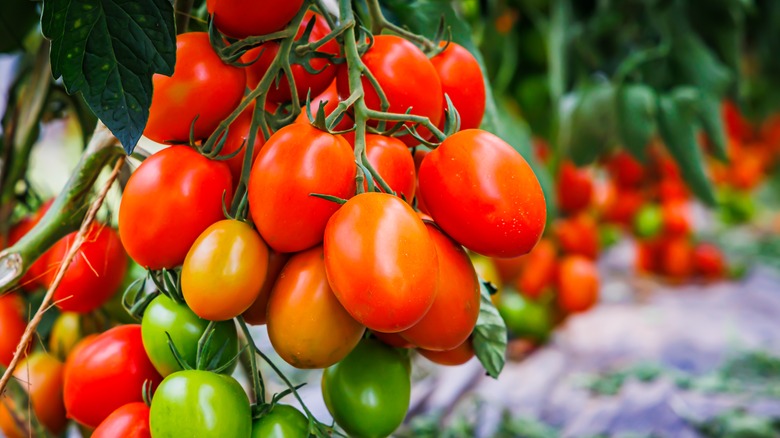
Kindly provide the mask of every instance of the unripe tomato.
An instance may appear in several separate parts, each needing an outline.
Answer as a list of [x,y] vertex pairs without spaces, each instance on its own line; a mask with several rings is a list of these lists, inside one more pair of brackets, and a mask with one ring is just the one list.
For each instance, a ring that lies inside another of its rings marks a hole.
[[369,438],[389,436],[402,423],[408,409],[410,400],[411,384],[407,359],[398,351],[375,340],[367,339],[362,341],[345,359],[324,371],[322,379],[322,392],[327,407],[334,419],[349,435]]
[[687,203],[683,201],[674,201],[672,202],[667,202],[662,205],[663,223],[664,232],[668,235],[686,235],[690,233],[691,227],[691,223],[690,214]]
[[548,338],[553,328],[553,323],[551,311],[548,306],[540,302],[529,299],[513,291],[505,291],[496,307],[504,320],[508,328],[513,334],[519,338],[532,340],[542,342]]
[[658,236],[662,231],[664,227],[664,211],[657,205],[653,203],[650,203],[641,208],[636,214],[633,221],[633,228],[635,236],[642,238],[653,238]]
[[595,262],[581,255],[571,255],[563,258],[561,262],[558,277],[558,289],[557,298],[560,309],[566,313],[582,312],[588,310],[597,303],[599,295],[599,276]]
[[[361,58],[364,64],[377,80],[389,102],[389,112],[403,114],[411,107],[411,114],[427,117],[435,125],[439,125],[443,112],[443,100],[442,85],[436,70],[431,62],[419,48],[407,40],[395,35],[376,35],[372,46]],[[381,100],[368,79],[364,77],[361,80],[365,95],[366,106],[374,110],[381,110]],[[347,68],[344,66],[338,70],[337,85],[340,97],[345,100],[350,94]],[[408,134],[399,137],[408,147],[420,143],[412,136]],[[433,135],[426,128],[418,128],[419,135],[427,139]]]
[[[248,145],[247,143],[250,135],[251,125],[254,108],[254,102],[238,116],[229,126],[227,133],[227,137],[220,152],[219,156],[228,156],[236,154],[231,158],[224,161],[229,166],[233,179],[233,181],[236,185],[240,179],[242,168]],[[262,131],[258,129],[255,138],[252,154],[253,155],[252,162],[253,163],[264,144],[264,140]]]
[[545,227],[546,215],[546,206],[543,192],[537,178],[524,158],[508,144],[493,134],[480,130],[466,130],[453,134],[425,157],[419,169],[420,190],[422,198],[433,219],[445,232],[467,248],[483,255],[497,257],[513,257],[527,253],[536,245]]
[[150,409],[144,402],[133,402],[125,405],[117,409],[102,422],[93,433],[91,438],[151,438],[149,422],[149,417]]
[[150,413],[150,427],[153,437],[197,437],[202,438],[249,437],[252,429],[252,420],[249,400],[241,385],[232,377],[201,370],[188,370],[174,373],[165,378],[153,395]]
[[425,223],[436,249],[438,264],[438,291],[431,307],[422,319],[412,327],[400,333],[402,337],[420,348],[439,351],[451,350],[462,344],[472,332],[479,314],[480,300],[480,289],[475,269],[463,248],[430,223]]
[[693,257],[693,263],[697,273],[708,279],[720,279],[726,274],[726,263],[722,251],[716,245],[709,243],[700,243],[694,248]]
[[234,220],[222,220],[208,227],[196,240],[189,251],[182,267],[181,278],[181,286],[184,299],[195,314],[207,320],[220,321],[231,319],[243,313],[256,300],[266,278],[268,263],[268,249],[258,234],[246,223]]
[[531,252],[526,257],[525,265],[515,283],[516,288],[523,295],[532,299],[538,298],[547,288],[554,284],[558,267],[558,258],[557,249],[550,239],[543,238]]
[[[324,91],[336,76],[336,67],[326,58],[314,57],[309,62],[310,68],[317,73],[309,73],[302,64],[292,64],[291,68],[296,87],[298,100],[302,102],[306,101],[308,95],[315,96]],[[247,74],[247,87],[255,89],[276,57],[280,47],[280,42],[270,41],[250,50],[241,57],[241,61],[245,63],[254,62],[246,68]],[[325,18],[318,14],[307,11],[295,37],[296,41],[300,40],[310,22],[314,21],[307,42],[312,43],[320,40],[329,33],[330,29]],[[288,80],[286,76],[282,75],[278,82],[274,81],[268,91],[267,98],[272,102],[286,102],[292,99]],[[339,54],[339,44],[334,40],[329,40],[316,51],[335,55]]]
[[[4,295],[0,295],[0,335],[0,365],[7,367],[13,358],[17,347],[22,337],[27,325],[27,321],[25,317],[27,313],[20,297],[13,293],[9,293]],[[29,352],[29,343],[27,348]]]
[[393,333],[407,329],[419,321],[431,307],[437,291],[438,266],[435,246],[424,224],[410,206],[397,197],[381,193],[372,192],[357,195],[341,207],[330,219],[325,230],[324,246],[325,264],[328,280],[336,296],[344,307],[356,320],[372,330]]
[[566,254],[579,254],[592,259],[596,259],[599,251],[599,237],[598,226],[595,220],[590,216],[585,213],[580,213],[579,215],[563,219],[558,219],[554,225],[554,233],[558,240],[561,250]]
[[264,146],[252,169],[248,188],[249,204],[252,218],[260,233],[271,248],[279,252],[295,252],[310,248],[320,243],[328,220],[339,207],[337,203],[311,196],[315,193],[330,195],[345,199],[350,198],[356,192],[354,179],[356,168],[353,152],[348,143],[340,136],[334,136],[307,124],[292,124],[277,131]]
[[[102,224],[93,223],[87,231],[83,243],[68,267],[54,294],[53,299],[58,308],[64,311],[83,313],[92,311],[100,307],[112,297],[122,283],[125,274],[127,270],[128,260],[118,234],[114,229]],[[49,268],[43,280],[46,285],[53,283],[58,269],[63,262],[78,233],[73,232],[55,244],[50,250],[48,261]]]
[[[62,433],[67,423],[65,408],[63,404],[63,363],[44,352],[39,351],[32,354],[19,362],[13,376],[28,393],[32,411],[37,419],[47,430],[55,435]],[[26,436],[12,420],[9,412],[0,412],[0,427],[5,435],[9,437],[19,437]],[[0,411],[6,411],[13,408],[19,409],[11,399],[0,395]]]
[[[408,203],[412,202],[416,190],[415,167],[412,155],[403,142],[396,138],[371,134],[366,134],[366,154],[369,162],[380,175],[390,188],[395,191],[397,196],[403,196]],[[364,182],[364,190],[367,190],[367,183]]]
[[434,351],[422,349],[418,349],[418,352],[427,359],[440,365],[451,366],[455,366],[464,364],[474,357],[475,354],[471,339],[469,338],[460,345],[452,350],[442,351]]
[[[145,350],[156,370],[164,377],[183,369],[174,356],[170,348],[168,336],[175,346],[181,358],[191,367],[196,368],[198,343],[210,322],[200,318],[183,303],[178,303],[162,294],[151,301],[145,310],[142,321],[142,339]],[[238,352],[238,341],[235,323],[231,320],[217,323],[209,346],[205,351],[207,364],[211,362],[217,354],[222,354],[216,364],[216,368],[232,362],[222,373],[230,375],[236,366],[235,358]]]
[[83,315],[73,312],[63,312],[58,316],[53,325],[49,337],[49,352],[56,357],[64,360],[70,353],[82,338],[90,334],[96,333],[100,330],[99,323],[95,318],[90,318],[90,315]]
[[557,178],[557,191],[559,208],[565,213],[573,214],[585,209],[590,205],[593,195],[593,179],[588,168],[578,168],[571,160],[566,160],[560,166]]
[[365,330],[363,326],[352,318],[339,302],[331,289],[326,275],[322,247],[319,246],[294,255],[285,266],[274,287],[268,305],[268,334],[275,351],[288,363],[298,368],[326,368],[341,360],[358,344]]
[[415,346],[405,339],[398,333],[385,333],[374,331],[371,333],[378,339],[382,342],[390,346],[397,348],[412,348]]
[[309,437],[309,420],[305,415],[295,408],[291,406],[282,404],[275,404],[271,410],[261,417],[253,421],[251,438],[286,438]]
[[[223,195],[228,206],[232,198],[233,182],[228,166],[224,163],[210,160],[186,146],[173,146],[157,153],[146,159],[130,177],[123,193],[119,211],[119,234],[126,251],[139,265],[151,269],[173,268],[181,264],[193,243],[206,228],[223,218]],[[149,201],[154,199],[154,208],[150,208]]]
[[256,0],[248,3],[241,0],[206,0],[208,13],[213,14],[216,27],[222,32],[234,38],[242,39],[251,36],[266,35],[281,30],[292,20],[303,4],[303,0],[287,0],[283,1],[271,0]]
[[245,320],[248,324],[257,325],[267,324],[267,312],[268,302],[273,288],[290,256],[289,254],[281,253],[274,251],[269,251],[269,258],[266,278],[259,294],[253,303],[242,315]]
[[244,70],[224,63],[213,49],[206,32],[192,32],[177,35],[176,63],[173,75],[169,77],[161,74],[154,74],[153,79],[153,93],[151,105],[149,109],[149,118],[144,131],[145,136],[158,143],[173,142],[189,142],[191,127],[194,123],[193,135],[195,140],[205,139],[211,135],[217,127],[236,107],[244,96],[246,77]]
[[[461,118],[461,130],[477,128],[480,126],[485,110],[486,95],[484,79],[479,63],[468,50],[454,42],[450,42],[446,49],[432,58],[431,61],[441,81],[443,93],[449,97]],[[440,125],[442,125],[446,115],[442,114]],[[445,111],[447,106],[446,101],[442,104]]]
[[99,335],[90,336],[82,340],[75,348],[66,362],[64,373],[64,400],[68,417],[90,427],[96,427],[118,408],[128,403],[142,401],[142,389],[145,381],[150,380],[153,388],[161,381],[161,377],[148,358],[142,343],[141,326],[136,324],[115,327]]

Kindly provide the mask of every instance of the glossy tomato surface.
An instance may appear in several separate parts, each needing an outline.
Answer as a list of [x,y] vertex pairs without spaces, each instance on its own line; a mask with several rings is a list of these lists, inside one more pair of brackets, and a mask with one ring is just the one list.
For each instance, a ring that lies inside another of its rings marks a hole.
[[[469,51],[457,43],[450,42],[446,49],[432,58],[431,61],[439,76],[442,86],[443,93],[449,97],[461,118],[461,130],[477,128],[480,126],[485,110],[486,95],[484,79],[479,63]],[[445,116],[443,115],[439,125],[443,126]],[[447,108],[446,102],[443,102],[443,110]]]
[[261,417],[253,421],[252,426],[252,438],[286,438],[309,437],[309,420],[305,415],[295,408],[291,406],[282,404],[277,404],[267,413]]
[[92,434],[92,438],[151,438],[151,434],[149,424],[149,417],[150,409],[144,402],[133,402],[125,405],[117,409],[102,422]]
[[27,313],[23,303],[20,297],[13,293],[0,296],[0,335],[0,365],[7,366],[12,360],[17,347],[22,338],[27,325],[27,321],[25,316]]
[[271,0],[257,0],[250,2],[239,0],[207,0],[207,11],[214,16],[216,27],[222,32],[232,37],[241,39],[251,36],[264,35],[281,30],[292,20],[303,4],[303,0],[287,0],[283,1]]
[[[412,155],[403,142],[396,138],[372,134],[366,134],[366,155],[369,162],[393,191],[395,191],[397,196],[402,196],[410,205],[415,193],[416,185],[414,160]],[[367,191],[367,183],[363,186]]]

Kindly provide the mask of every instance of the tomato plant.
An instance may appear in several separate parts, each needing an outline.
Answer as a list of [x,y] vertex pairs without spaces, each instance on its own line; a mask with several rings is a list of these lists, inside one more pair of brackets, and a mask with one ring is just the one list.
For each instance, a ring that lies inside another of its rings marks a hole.
[[441,351],[435,351],[422,349],[418,349],[418,352],[427,359],[433,362],[441,365],[452,366],[462,365],[474,357],[474,350],[470,339],[468,339],[454,349]]
[[133,402],[125,405],[117,409],[108,416],[95,430],[92,435],[93,438],[111,438],[120,436],[126,438],[151,438],[151,433],[149,427],[149,417],[150,409],[144,402]]
[[[472,54],[464,47],[451,41],[442,52],[430,59],[441,81],[443,93],[449,97],[460,116],[461,122],[460,129],[468,129],[479,128],[485,111],[486,92],[481,67]],[[446,110],[446,101],[442,107]],[[444,114],[440,120],[444,121]]]
[[261,417],[253,421],[252,426],[252,438],[263,438],[304,437],[309,435],[309,423],[307,417],[294,407],[282,404],[275,404],[272,409]]

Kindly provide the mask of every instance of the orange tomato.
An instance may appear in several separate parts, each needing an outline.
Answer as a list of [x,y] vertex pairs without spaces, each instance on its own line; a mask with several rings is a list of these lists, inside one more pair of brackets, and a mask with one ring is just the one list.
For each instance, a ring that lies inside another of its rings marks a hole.
[[595,262],[581,255],[571,255],[565,257],[561,262],[558,277],[558,285],[557,298],[559,307],[566,313],[584,312],[594,306],[598,300],[599,294],[599,276]]
[[557,269],[557,248],[549,239],[543,238],[531,252],[526,256],[525,266],[515,283],[517,290],[521,292],[526,297],[534,299],[539,297],[546,289],[554,283]]
[[595,220],[590,216],[586,214],[581,214],[567,219],[559,219],[554,226],[554,233],[563,252],[567,254],[579,254],[587,257],[593,259],[597,257],[599,249],[599,239],[598,226]]
[[691,277],[694,271],[693,258],[693,248],[687,236],[674,236],[668,238],[662,242],[659,251],[660,268],[663,274],[674,280],[683,280]]
[[455,366],[463,364],[469,361],[475,354],[472,344],[471,339],[468,339],[457,347],[451,350],[443,351],[434,351],[422,349],[418,349],[418,352],[427,359],[437,364],[449,366]]
[[662,211],[664,232],[668,235],[686,235],[690,233],[691,227],[690,211],[686,202],[680,201],[676,201],[672,202],[666,202],[662,204]]
[[290,254],[283,253],[279,253],[275,251],[269,251],[268,264],[266,278],[260,291],[256,299],[253,303],[242,315],[245,320],[248,324],[257,325],[267,324],[267,307],[271,292],[283,269],[290,257]]

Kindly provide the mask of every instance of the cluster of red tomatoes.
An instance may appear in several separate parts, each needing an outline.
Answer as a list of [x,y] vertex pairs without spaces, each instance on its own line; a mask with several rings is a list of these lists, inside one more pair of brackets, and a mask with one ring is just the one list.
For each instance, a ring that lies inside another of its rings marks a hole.
[[[310,106],[329,115],[358,91],[366,110],[427,118],[431,124],[404,131],[370,119],[366,137],[351,132],[361,108],[348,109],[330,132],[302,115],[274,128],[270,136],[252,135],[254,102],[223,131],[221,125],[243,102],[246,90],[263,83],[280,52],[290,49],[289,40],[271,40],[245,53],[235,65],[223,62],[205,33],[184,33],[177,37],[177,62],[172,77],[154,76],[154,95],[145,136],[168,145],[139,164],[125,185],[118,215],[118,233],[106,225],[95,225],[54,296],[61,310],[86,313],[103,305],[121,284],[129,258],[148,271],[158,290],[135,296],[141,300],[129,303],[143,317],[140,324],[119,325],[70,345],[65,365],[36,351],[28,360],[56,361],[57,378],[32,382],[30,393],[37,416],[51,431],[59,433],[67,417],[96,430],[94,436],[264,436],[275,426],[306,437],[314,421],[288,404],[252,405],[246,392],[232,376],[240,353],[238,329],[250,336],[245,324],[265,324],[275,352],[297,368],[325,368],[322,383],[323,397],[336,422],[351,436],[388,436],[402,423],[409,405],[410,383],[409,353],[395,347],[413,347],[435,362],[459,365],[475,355],[470,339],[480,312],[481,286],[467,250],[493,257],[517,257],[532,250],[545,228],[546,207],[539,181],[521,155],[495,135],[478,129],[485,107],[485,88],[479,64],[467,50],[453,42],[427,54],[400,36],[377,35],[358,57],[365,70],[359,85],[349,77],[356,67],[343,61],[344,48],[336,39],[320,40],[331,33],[327,20],[316,12],[300,10],[303,1],[283,2],[255,17],[225,0],[207,1],[216,26],[227,37],[240,38],[277,32],[297,17],[300,21],[293,48],[315,43],[320,56],[300,61],[289,51],[294,88],[282,73],[263,95],[268,116],[282,116],[311,95]],[[36,390],[44,385],[60,391],[57,422],[49,421]],[[67,238],[52,249],[40,269],[50,273],[69,247]],[[3,325],[14,318],[24,327],[16,296],[3,297],[13,318],[0,317]],[[198,147],[218,135],[221,149],[215,157]],[[429,148],[419,147],[419,138],[441,142]],[[445,120],[459,120],[461,130],[453,129]],[[34,269],[30,273],[35,279],[48,278]],[[433,137],[437,127],[451,135]],[[12,338],[4,327],[3,342]],[[239,207],[226,215],[232,203]]]

